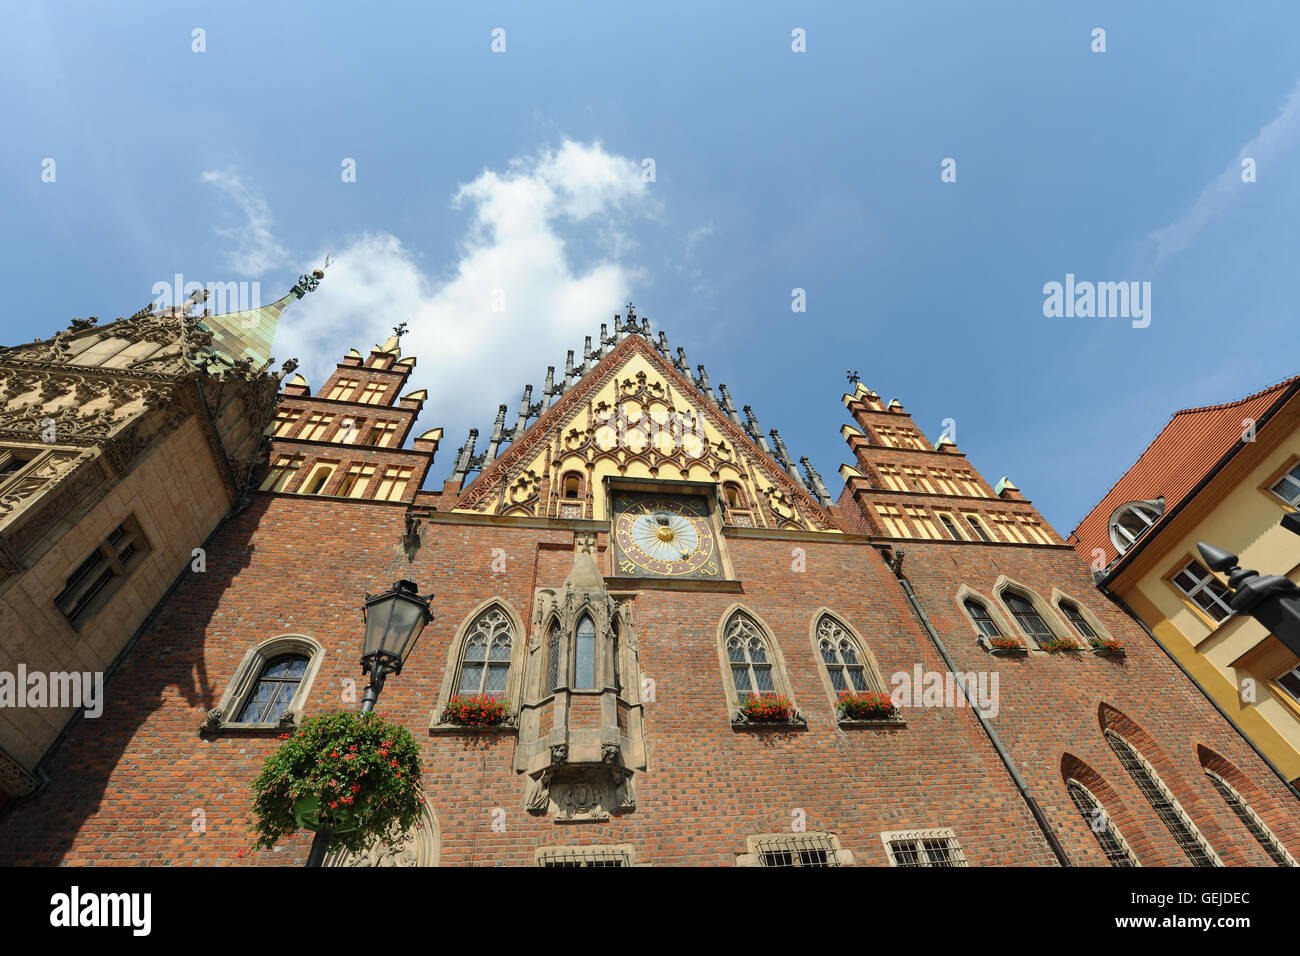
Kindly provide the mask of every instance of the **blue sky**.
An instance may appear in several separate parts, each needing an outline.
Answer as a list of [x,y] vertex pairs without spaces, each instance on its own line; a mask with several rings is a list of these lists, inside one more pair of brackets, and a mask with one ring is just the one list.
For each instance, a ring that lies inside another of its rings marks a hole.
[[[991,482],[1008,473],[1057,529],[1067,534],[1178,408],[1229,401],[1296,373],[1294,263],[1300,220],[1300,8],[1293,4],[911,3],[399,4],[34,4],[6,10],[0,41],[0,206],[4,211],[0,344],[47,337],[75,316],[118,317],[147,304],[158,281],[259,281],[269,301],[330,251],[337,261],[319,290],[285,314],[275,355],[296,355],[316,387],[346,347],[368,348],[400,320],[412,324],[406,352],[421,357],[413,385],[431,391],[421,425],[448,430],[430,484],[440,485],[469,426],[488,431],[498,402],[511,405],[629,299],[690,356],[816,466],[838,494],[846,367],[887,399],[898,396],[932,440],[953,417],[958,445]],[[1137,329],[1125,318],[1045,318],[1043,286],[1070,273],[1083,282],[1151,281],[1151,325]],[[1257,181],[1241,182],[1241,158],[1256,159]],[[791,289],[806,290],[807,312],[791,312]],[[941,161],[956,160],[956,182],[940,182]],[[1106,29],[1106,53],[1092,52],[1094,27]],[[492,312],[489,292],[504,289],[506,312]],[[806,31],[806,53],[791,51],[793,29]],[[341,162],[356,160],[356,182],[342,182]],[[505,30],[505,53],[491,51],[493,29]],[[644,158],[655,160],[655,182],[641,181]],[[44,159],[55,159],[55,182],[41,180]],[[206,52],[193,52],[193,29],[202,28]]]

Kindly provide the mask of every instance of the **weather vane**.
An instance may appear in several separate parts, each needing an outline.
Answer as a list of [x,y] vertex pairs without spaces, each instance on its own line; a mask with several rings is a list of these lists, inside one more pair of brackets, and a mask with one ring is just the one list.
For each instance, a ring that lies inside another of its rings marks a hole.
[[394,335],[399,339],[408,332],[407,323],[404,321],[393,329]]
[[860,376],[856,370],[846,370],[846,375],[850,384],[857,384],[860,380]]

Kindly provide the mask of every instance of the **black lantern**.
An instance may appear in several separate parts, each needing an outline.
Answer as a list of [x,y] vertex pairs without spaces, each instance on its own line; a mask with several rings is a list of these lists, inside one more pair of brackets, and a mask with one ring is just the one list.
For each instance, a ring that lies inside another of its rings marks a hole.
[[[1228,574],[1228,586],[1234,590],[1228,603],[1235,612],[1253,617],[1293,653],[1300,657],[1300,587],[1286,577],[1279,575],[1260,575],[1257,571],[1239,568],[1237,556],[1220,548],[1204,543],[1198,543],[1198,550],[1210,569]],[[1300,535],[1300,517],[1289,513],[1282,521],[1282,526]]]
[[427,599],[420,596],[414,582],[400,579],[387,591],[379,595],[367,595],[364,610],[365,630],[361,663],[363,672],[372,675],[363,700],[363,711],[370,710],[387,675],[399,673],[424,628],[432,619]]

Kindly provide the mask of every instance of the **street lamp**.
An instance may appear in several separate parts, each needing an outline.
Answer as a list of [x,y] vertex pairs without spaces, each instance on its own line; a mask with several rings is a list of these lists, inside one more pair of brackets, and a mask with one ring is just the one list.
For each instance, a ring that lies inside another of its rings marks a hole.
[[[400,673],[425,626],[433,619],[428,607],[428,599],[420,596],[415,582],[403,579],[398,581],[388,590],[378,595],[367,594],[363,612],[365,628],[361,661],[362,672],[371,676],[364,691],[361,712],[372,712],[387,675]],[[321,829],[316,831],[306,865],[310,867],[322,866],[332,838],[331,830]]]
[[[1239,568],[1236,555],[1207,543],[1198,543],[1197,548],[1210,569],[1228,574],[1228,586],[1234,590],[1228,604],[1236,613],[1252,616],[1293,653],[1300,657],[1300,587],[1283,575],[1259,575],[1257,571]],[[1289,513],[1281,521],[1281,526],[1300,536],[1300,513]]]
[[421,597],[414,582],[400,579],[387,591],[377,596],[367,595],[363,611],[365,630],[361,662],[362,672],[371,676],[363,695],[362,712],[372,711],[388,673],[400,674],[402,667],[424,628],[432,619],[426,598]]

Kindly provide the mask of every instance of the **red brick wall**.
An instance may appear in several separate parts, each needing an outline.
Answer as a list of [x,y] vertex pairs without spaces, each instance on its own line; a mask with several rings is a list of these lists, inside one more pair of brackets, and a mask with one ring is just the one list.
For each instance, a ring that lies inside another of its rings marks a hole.
[[[450,641],[473,608],[498,596],[530,623],[534,587],[560,587],[572,563],[572,531],[487,524],[427,524],[413,564],[398,552],[405,511],[392,505],[256,494],[250,507],[227,523],[209,548],[207,573],[187,577],[108,687],[105,715],[81,722],[47,768],[53,781],[37,799],[13,803],[0,818],[0,863],[226,863],[288,865],[305,861],[309,834],[284,841],[281,851],[237,857],[248,842],[249,786],[275,736],[199,738],[198,724],[219,699],[248,647],[283,633],[308,633],[328,649],[307,705],[308,715],[342,706],[343,679],[360,676],[361,601],[403,576],[433,595],[434,616],[401,675],[388,680],[378,709],[408,726],[424,748],[426,793],[441,825],[443,864],[532,864],[537,846],[573,843],[631,843],[640,863],[730,864],[751,834],[789,831],[794,809],[805,810],[808,831],[833,831],[861,864],[885,865],[881,831],[951,826],[972,864],[1054,864],[1054,858],[969,708],[908,709],[905,728],[839,730],[809,636],[810,621],[823,605],[857,630],[873,651],[885,676],[914,668],[946,670],[875,548],[860,544],[743,538],[726,539],[744,593],[643,589],[632,605],[643,675],[655,680],[656,700],[645,705],[649,770],[638,773],[638,808],[604,823],[558,823],[524,811],[524,778],[513,771],[515,739],[508,735],[430,735],[427,728],[443,682]],[[1113,608],[1090,596],[1087,572],[1070,549],[911,543],[903,567],[961,668],[1001,672],[1001,713],[994,721],[1076,863],[1104,864],[1104,857],[1066,796],[1060,768],[1067,753],[1095,769],[1124,804],[1111,812],[1145,863],[1186,863],[1101,738],[1098,707],[1108,703],[1158,744],[1147,752],[1225,862],[1268,862],[1198,769],[1196,748],[1204,745],[1255,783],[1256,810],[1300,854],[1294,802],[1168,660]],[[951,597],[960,579],[986,594],[1003,571],[1049,595],[1053,581],[1085,602],[1131,650],[1119,664],[1090,656],[995,659],[980,649]],[[807,730],[780,733],[732,730],[717,648],[718,624],[734,603],[741,603],[771,629],[783,653],[795,702],[808,721]],[[493,547],[506,551],[506,571],[491,572]],[[804,549],[806,571],[792,572],[793,548]],[[191,832],[195,809],[206,813],[206,833]],[[506,830],[492,830],[492,810],[504,809]]]

